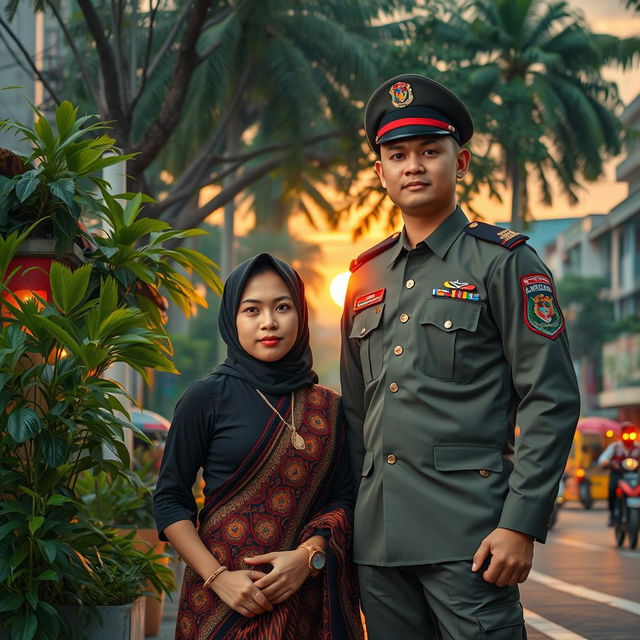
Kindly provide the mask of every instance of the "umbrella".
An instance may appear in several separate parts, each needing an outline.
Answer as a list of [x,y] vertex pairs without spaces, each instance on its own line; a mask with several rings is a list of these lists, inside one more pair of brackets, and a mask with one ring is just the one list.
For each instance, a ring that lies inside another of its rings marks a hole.
[[146,432],[160,433],[167,433],[170,427],[170,421],[159,414],[150,410],[144,409],[130,409],[131,422],[136,426]]
[[594,416],[595,417],[588,417],[580,420],[577,427],[578,431],[585,434],[605,434],[609,431],[613,431],[616,436],[620,431],[620,423],[607,418]]

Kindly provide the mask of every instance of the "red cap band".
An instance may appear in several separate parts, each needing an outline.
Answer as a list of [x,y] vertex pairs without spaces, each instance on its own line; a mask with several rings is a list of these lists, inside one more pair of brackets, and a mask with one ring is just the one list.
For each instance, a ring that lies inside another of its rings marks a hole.
[[387,132],[404,126],[419,125],[435,127],[451,132],[455,132],[455,127],[448,123],[440,120],[420,117],[415,117],[413,118],[402,118],[388,123],[379,129],[377,133],[377,139],[379,139]]

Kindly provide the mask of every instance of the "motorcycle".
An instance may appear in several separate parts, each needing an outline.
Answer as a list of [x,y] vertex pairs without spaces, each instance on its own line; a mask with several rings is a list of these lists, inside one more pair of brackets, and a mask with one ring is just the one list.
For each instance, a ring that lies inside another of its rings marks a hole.
[[553,510],[550,517],[549,525],[549,529],[553,529],[557,523],[558,513],[565,501],[564,493],[565,487],[565,478],[564,474],[561,480],[560,480],[558,493],[555,501]]
[[640,524],[640,481],[639,460],[627,456],[620,464],[622,474],[618,481],[615,491],[616,495],[616,502],[613,515],[616,543],[618,547],[622,546],[626,536],[628,540],[629,546],[633,550],[637,547]]
[[584,469],[578,469],[576,473],[576,477],[578,489],[578,496],[582,505],[585,510],[590,510],[593,505],[593,498],[591,488],[591,481]]

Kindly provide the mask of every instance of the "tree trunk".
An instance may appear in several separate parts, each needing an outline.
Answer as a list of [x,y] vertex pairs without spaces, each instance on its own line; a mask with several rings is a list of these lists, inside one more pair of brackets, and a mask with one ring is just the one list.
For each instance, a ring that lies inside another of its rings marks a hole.
[[517,159],[517,154],[515,149],[510,149],[507,153],[507,159],[506,163],[507,169],[507,179],[511,189],[511,218],[510,227],[514,230],[519,230],[522,226],[522,218],[520,210],[520,174]]
[[[235,214],[235,198],[232,198],[224,207],[224,220],[221,238],[221,275],[224,281],[230,273],[236,265],[235,248],[234,222]],[[229,121],[227,132],[226,155],[233,157],[239,153],[240,145],[240,126],[241,120],[237,115],[233,115]],[[237,176],[235,172],[228,175],[223,182],[223,188],[234,182]]]

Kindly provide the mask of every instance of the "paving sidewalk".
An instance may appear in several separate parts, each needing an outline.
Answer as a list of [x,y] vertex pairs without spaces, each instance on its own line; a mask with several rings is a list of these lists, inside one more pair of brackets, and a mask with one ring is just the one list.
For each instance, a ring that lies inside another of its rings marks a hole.
[[171,600],[167,595],[165,598],[163,617],[159,633],[152,637],[156,640],[175,640],[175,628],[178,604],[180,592],[180,587],[182,580],[182,575],[184,568],[184,564],[174,567],[177,585],[177,589],[172,595]]

